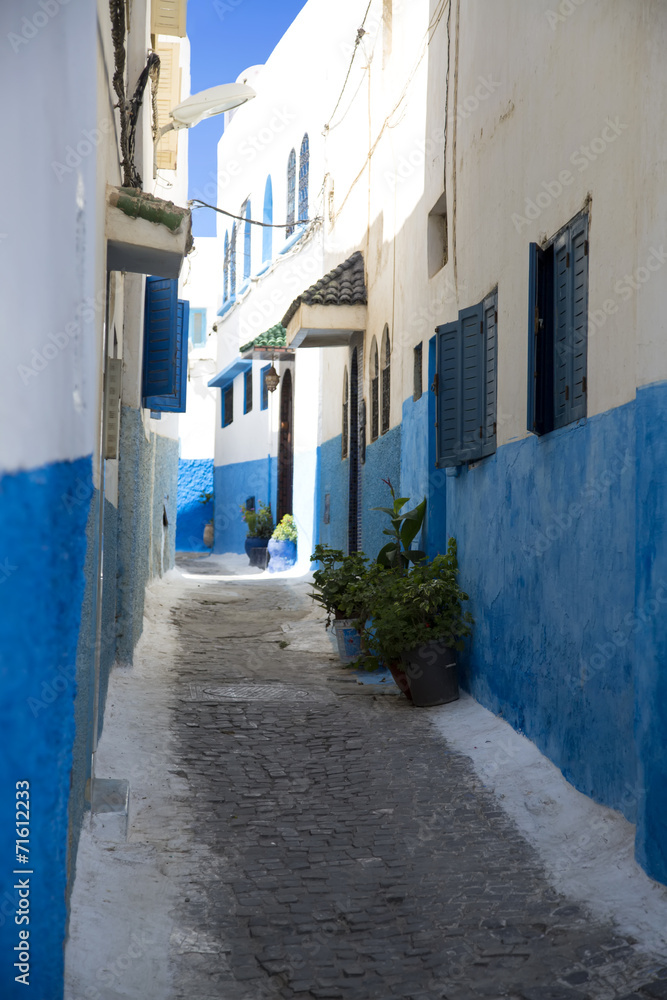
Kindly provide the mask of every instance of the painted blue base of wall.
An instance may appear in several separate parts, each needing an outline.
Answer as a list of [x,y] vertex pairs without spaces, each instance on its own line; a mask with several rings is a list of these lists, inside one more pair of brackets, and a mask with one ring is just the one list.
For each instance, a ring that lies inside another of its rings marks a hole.
[[203,542],[203,534],[205,526],[214,516],[214,505],[212,500],[204,504],[200,500],[201,492],[214,493],[214,478],[213,459],[186,460],[179,459],[178,473],[176,551],[211,551]]
[[142,631],[145,588],[150,580],[168,570],[173,565],[177,514],[178,442],[154,433],[147,442],[141,411],[123,405],[121,409],[121,440],[120,447],[117,570],[117,655],[121,663],[131,664],[134,649]]
[[[361,466],[360,483],[360,501],[362,513],[360,549],[371,558],[375,557],[388,539],[381,533],[387,525],[386,516],[370,508],[378,506],[387,506],[391,500],[389,489],[383,479],[389,478],[398,494],[400,485],[401,427],[395,427],[366,447],[366,462]],[[318,520],[316,537],[321,543],[348,552],[349,459],[341,459],[341,435],[322,443],[318,452],[318,509],[316,513]],[[324,522],[325,504],[329,495],[329,524]]]
[[[4,890],[0,910],[0,978],[3,998],[25,997],[27,988],[14,980],[19,971],[13,967],[19,929],[30,930],[31,995],[59,1000],[63,990],[63,948],[66,924],[66,892],[69,795],[75,727],[75,670],[85,584],[86,530],[93,489],[91,458],[62,462],[31,471],[5,475],[0,481],[0,550],[2,554],[0,618],[0,726],[4,739],[0,765],[0,851],[5,860]],[[30,865],[15,864],[16,782],[28,782],[30,797]],[[19,890],[12,888],[21,877],[30,879],[30,924],[15,924]],[[34,872],[8,881],[14,868]]]
[[638,859],[649,875],[667,884],[667,541],[667,383],[642,388],[637,394],[635,427],[637,448],[636,507],[636,528],[639,541],[636,554],[635,633],[636,733],[639,762],[638,822],[636,847]]
[[215,515],[215,531],[214,552],[219,553],[231,552],[236,553],[243,553],[247,530],[246,525],[242,518],[240,508],[253,495],[258,509],[260,501],[265,502],[270,498],[272,512],[275,521],[277,481],[277,458],[268,458],[214,467]]

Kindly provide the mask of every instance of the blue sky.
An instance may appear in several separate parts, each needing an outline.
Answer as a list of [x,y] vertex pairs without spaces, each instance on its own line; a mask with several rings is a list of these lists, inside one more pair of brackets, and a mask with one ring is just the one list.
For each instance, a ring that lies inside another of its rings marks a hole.
[[[247,66],[264,63],[281,37],[305,4],[306,0],[189,0],[187,8],[187,29],[191,44],[191,92],[195,93],[218,84],[233,82]],[[198,197],[216,176],[216,147],[222,132],[222,116],[201,122],[189,132],[189,197]],[[215,236],[215,213],[204,208],[193,211],[193,232],[195,236]],[[203,199],[215,204],[215,196]]]

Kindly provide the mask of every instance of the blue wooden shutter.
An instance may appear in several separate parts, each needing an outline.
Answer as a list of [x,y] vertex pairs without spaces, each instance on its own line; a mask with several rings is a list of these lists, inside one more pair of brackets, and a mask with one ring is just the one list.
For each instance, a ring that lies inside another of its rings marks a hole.
[[538,343],[540,310],[538,270],[544,253],[536,243],[529,243],[529,285],[528,308],[528,359],[527,382],[527,429],[532,432],[539,433],[537,411],[539,398]]
[[553,354],[554,380],[554,406],[553,427],[557,428],[569,422],[570,398],[570,375],[571,369],[570,358],[572,334],[571,311],[571,272],[570,233],[566,230],[554,244],[554,299]]
[[480,457],[488,456],[496,451],[497,389],[497,290],[487,296],[483,303],[483,315],[484,333],[482,383],[481,387],[482,405],[482,435]]
[[184,300],[177,300],[173,328],[173,334],[175,342],[175,349],[173,357],[173,368],[171,381],[174,387],[173,391],[145,396],[144,405],[153,410],[165,412],[185,412],[186,408],[187,373],[189,314],[189,302]]
[[465,461],[480,457],[484,434],[483,421],[484,347],[484,329],[482,303],[459,312],[462,360],[461,377],[461,437],[462,459]]
[[573,421],[585,417],[587,410],[586,380],[587,366],[588,267],[588,216],[584,215],[575,221],[571,230],[571,279],[572,299],[571,318],[570,367],[569,420]]
[[143,388],[143,397],[150,397],[173,393],[176,388],[176,380],[175,366],[177,347],[177,308],[178,280],[150,276],[146,280],[144,342]]
[[436,407],[437,419],[436,445],[437,449],[437,465],[443,467],[455,466],[461,463],[460,377],[461,359],[461,342],[459,322],[437,326],[437,378],[438,390]]

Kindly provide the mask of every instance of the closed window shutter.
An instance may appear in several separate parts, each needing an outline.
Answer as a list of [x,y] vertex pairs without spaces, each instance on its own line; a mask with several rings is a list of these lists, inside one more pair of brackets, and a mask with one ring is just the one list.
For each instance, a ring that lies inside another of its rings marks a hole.
[[578,219],[571,231],[571,281],[572,295],[570,357],[570,408],[569,419],[573,421],[584,417],[587,411],[586,393],[588,289],[588,242],[587,237],[588,215]]
[[[179,67],[180,42],[165,43],[161,42],[156,45],[155,51],[160,58],[160,74],[156,99],[158,115],[158,127],[161,128],[172,121],[168,113],[181,103],[181,73]],[[179,131],[173,130],[166,133],[160,138],[156,152],[156,164],[159,169],[176,169]]]
[[178,284],[177,280],[158,277],[147,277],[146,284],[144,343],[143,397],[159,396],[175,392],[176,323]]
[[[185,412],[186,403],[189,312],[189,303],[184,300],[172,300],[177,294],[177,279],[147,278],[146,313],[144,352],[144,405],[153,410],[165,412]],[[168,306],[167,303],[167,290],[160,285],[170,285]]]
[[152,0],[151,9],[151,33],[155,35],[161,34],[182,37],[186,36],[186,12],[187,0]]
[[461,404],[462,456],[463,460],[470,460],[480,456],[484,433],[483,416],[484,350],[484,329],[482,305],[480,304],[460,312],[460,320],[462,347]]
[[436,407],[437,413],[437,464],[442,467],[456,466],[461,463],[461,428],[459,400],[460,396],[460,378],[461,340],[459,332],[459,324],[455,322],[437,327],[437,373],[438,390]]
[[483,378],[481,388],[483,416],[482,429],[482,436],[480,457],[485,457],[496,451],[497,377],[497,292],[494,292],[484,300],[483,307],[484,341],[483,370]]
[[565,231],[554,246],[554,349],[553,353],[554,377],[554,429],[569,423],[570,380],[571,324],[571,302],[570,279],[571,271],[570,248],[570,233]]

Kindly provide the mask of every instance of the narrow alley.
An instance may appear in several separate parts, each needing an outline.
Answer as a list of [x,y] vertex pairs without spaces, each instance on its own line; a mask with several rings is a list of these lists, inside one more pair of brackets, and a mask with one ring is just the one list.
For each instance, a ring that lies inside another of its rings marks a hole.
[[[127,831],[98,815],[83,827],[65,965],[67,1000],[263,1000],[269,998],[460,1000],[495,997],[547,1000],[667,999],[667,951],[658,949],[656,935],[629,932],[630,918],[619,898],[616,925],[595,908],[563,894],[471,759],[440,734],[467,708],[491,716],[468,698],[434,710],[414,710],[392,684],[363,684],[339,663],[303,577],[270,577],[242,566],[243,559],[181,556],[179,568],[147,591],[145,627],[132,670],[113,671],[98,761],[100,773],[130,778],[131,806]],[[667,913],[667,891],[636,870],[654,909],[645,922],[662,934]]]

